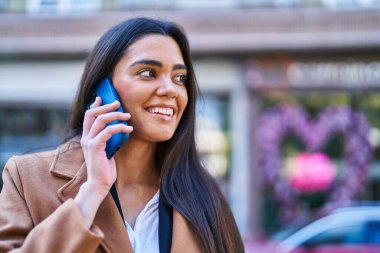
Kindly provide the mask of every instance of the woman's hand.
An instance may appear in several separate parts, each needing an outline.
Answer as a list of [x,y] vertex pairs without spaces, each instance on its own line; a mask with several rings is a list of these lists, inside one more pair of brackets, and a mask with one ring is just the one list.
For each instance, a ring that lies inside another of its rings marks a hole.
[[114,158],[108,159],[105,150],[107,141],[111,138],[113,134],[123,132],[128,134],[132,132],[133,128],[122,123],[113,125],[105,126],[109,123],[115,120],[125,121],[130,119],[130,114],[126,113],[114,112],[120,105],[120,102],[116,101],[111,104],[101,106],[101,98],[97,97],[90,109],[86,111],[83,123],[83,131],[81,140],[81,144],[83,151],[87,169],[87,182],[82,185],[75,199],[88,226],[92,223],[93,219],[100,204],[108,193],[112,185],[116,180],[117,175],[115,162]]
[[83,131],[81,141],[81,145],[83,150],[87,168],[88,176],[88,182],[104,188],[108,191],[116,179],[116,167],[114,158],[108,159],[105,151],[106,143],[112,136],[112,135],[120,132],[129,133],[133,130],[133,128],[124,124],[119,124],[106,126],[106,124],[110,123],[115,120],[125,121],[130,119],[130,113],[113,112],[120,106],[120,102],[116,101],[111,104],[101,106],[101,98],[97,97],[94,103],[90,109],[86,111],[83,124]]

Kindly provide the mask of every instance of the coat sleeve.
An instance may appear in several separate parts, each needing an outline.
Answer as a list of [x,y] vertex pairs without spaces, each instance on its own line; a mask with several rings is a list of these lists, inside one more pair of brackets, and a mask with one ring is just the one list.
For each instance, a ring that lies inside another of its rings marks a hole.
[[0,194],[0,253],[5,252],[30,252],[49,253],[54,252],[58,253],[65,252],[78,252],[91,253],[95,252],[104,236],[100,229],[94,225],[88,230],[84,223],[79,209],[73,199],[69,199],[60,206],[49,216],[39,224],[33,224],[28,207],[23,196],[22,184],[19,177],[17,165],[15,159],[11,158],[5,166],[3,173],[3,188]]

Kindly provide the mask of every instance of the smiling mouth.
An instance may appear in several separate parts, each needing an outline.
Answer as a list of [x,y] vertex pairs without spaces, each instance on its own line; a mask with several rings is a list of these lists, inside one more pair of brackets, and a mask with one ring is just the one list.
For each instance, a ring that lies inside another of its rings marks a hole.
[[150,107],[152,108],[148,108],[147,110],[149,113],[163,115],[171,117],[175,116],[174,115],[174,109],[172,108],[156,107]]

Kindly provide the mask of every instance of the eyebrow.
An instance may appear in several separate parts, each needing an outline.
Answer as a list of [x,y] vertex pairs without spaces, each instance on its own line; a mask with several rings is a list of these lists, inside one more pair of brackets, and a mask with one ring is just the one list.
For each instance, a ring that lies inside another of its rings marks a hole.
[[[162,68],[163,66],[163,64],[159,61],[155,60],[143,59],[141,60],[139,60],[131,64],[130,67],[132,67],[138,65],[149,65],[156,66]],[[182,69],[187,70],[187,67],[183,64],[176,64],[173,66],[173,70],[177,70]]]

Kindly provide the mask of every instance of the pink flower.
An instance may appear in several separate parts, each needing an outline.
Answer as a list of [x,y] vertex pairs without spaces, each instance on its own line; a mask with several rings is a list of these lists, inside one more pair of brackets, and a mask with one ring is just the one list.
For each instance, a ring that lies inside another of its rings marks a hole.
[[292,188],[301,193],[309,193],[326,191],[330,186],[333,181],[336,174],[336,167],[333,163],[329,158],[329,157],[322,153],[303,153],[301,152],[292,157],[287,160],[285,167],[285,171],[289,179],[290,184]]

